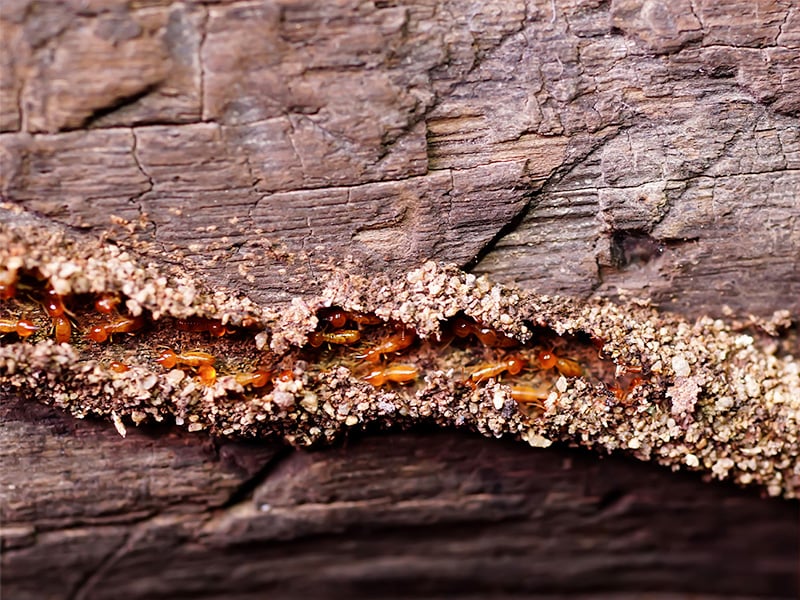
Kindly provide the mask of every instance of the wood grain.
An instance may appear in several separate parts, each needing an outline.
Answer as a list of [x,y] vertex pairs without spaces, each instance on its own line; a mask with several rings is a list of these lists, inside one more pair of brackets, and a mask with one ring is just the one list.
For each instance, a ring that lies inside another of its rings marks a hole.
[[9,598],[257,598],[270,591],[284,597],[491,597],[512,598],[569,593],[581,598],[660,591],[704,597],[789,598],[797,595],[798,515],[796,503],[762,499],[753,493],[685,474],[671,474],[618,456],[599,461],[588,453],[561,448],[542,451],[456,432],[421,431],[356,438],[335,449],[287,452],[269,444],[217,443],[175,430],[135,428],[123,441],[108,423],[73,420],[48,408],[6,400],[3,407],[2,446],[3,587]]
[[[725,304],[735,313],[767,315],[780,307],[798,312],[800,243],[794,201],[800,161],[799,11],[786,1],[718,3],[690,0],[665,5],[642,0],[495,2],[365,3],[353,1],[323,5],[302,2],[92,3],[79,10],[58,3],[32,13],[25,2],[12,3],[2,16],[3,39],[14,48],[14,61],[5,77],[1,142],[3,196],[60,222],[99,233],[108,227],[110,215],[149,220],[149,236],[160,250],[185,251],[208,280],[247,288],[262,302],[282,302],[285,273],[266,267],[254,283],[240,274],[236,254],[258,236],[314,262],[353,254],[369,268],[401,269],[431,258],[470,266],[499,280],[578,297],[635,295],[688,315],[720,314]],[[299,272],[295,291],[314,286],[311,272]]]

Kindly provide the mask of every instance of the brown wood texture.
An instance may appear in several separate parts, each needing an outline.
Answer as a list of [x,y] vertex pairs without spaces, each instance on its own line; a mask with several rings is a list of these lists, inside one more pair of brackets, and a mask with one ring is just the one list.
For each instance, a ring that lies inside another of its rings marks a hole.
[[494,2],[120,2],[51,3],[5,2],[3,12],[4,74],[0,138],[3,196],[57,222],[98,232],[108,228],[110,215],[145,220],[159,251],[186,250],[207,280],[242,286],[261,301],[281,301],[314,285],[308,272],[295,281],[268,263],[257,272],[241,274],[239,258],[255,236],[318,260],[352,254],[373,267],[404,268],[430,258],[469,266],[502,281],[578,297],[632,293],[688,314],[720,313],[725,303],[740,315],[800,308],[799,239],[795,193],[800,186],[800,9],[786,0],[684,0],[667,4],[642,0]]
[[123,441],[108,423],[74,420],[47,407],[9,402],[3,407],[2,445],[4,509],[3,597],[25,600],[57,598],[260,598],[267,594],[283,598],[460,597],[642,597],[635,594],[693,594],[697,597],[788,598],[797,596],[798,544],[796,503],[760,498],[755,492],[701,482],[697,476],[671,473],[618,457],[599,460],[588,453],[559,448],[544,451],[454,432],[420,432],[357,438],[337,448],[314,451],[286,451],[267,444],[213,443],[176,430],[133,429]]
[[[579,298],[635,296],[685,314],[767,315],[782,308],[800,314],[800,7],[788,0],[610,0],[367,2],[192,2],[91,0],[79,3],[5,0],[0,11],[0,189],[4,198],[61,225],[101,236],[114,216],[141,222],[155,262],[185,255],[200,279],[243,290],[259,302],[277,304],[314,291],[324,262],[352,255],[368,269],[401,270],[429,259],[456,263],[504,282]],[[697,594],[706,597],[798,596],[798,506],[617,458],[605,460],[564,449],[541,451],[459,434],[422,432],[361,439],[334,450],[310,452],[218,441],[166,429],[133,430],[123,441],[107,423],[83,422],[8,398],[3,401],[2,460],[3,593],[10,598],[256,598],[270,592],[281,597],[529,597]],[[241,268],[247,249],[269,243],[279,258],[247,271]]]

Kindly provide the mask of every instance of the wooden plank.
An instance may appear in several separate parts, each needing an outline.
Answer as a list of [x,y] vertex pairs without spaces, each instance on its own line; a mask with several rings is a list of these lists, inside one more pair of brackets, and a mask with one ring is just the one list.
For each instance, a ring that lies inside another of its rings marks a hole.
[[[21,5],[2,19],[9,40],[26,34],[5,89],[20,101],[8,110],[6,131],[50,132],[52,137],[2,133],[4,197],[32,209],[98,233],[108,227],[109,214],[130,218],[146,212],[155,246],[198,254],[188,232],[238,219],[239,228],[224,226],[206,236],[197,263],[220,260],[210,279],[249,286],[262,301],[286,301],[276,277],[259,277],[260,287],[241,278],[224,247],[241,241],[254,226],[274,244],[318,258],[351,255],[371,265],[376,246],[389,245],[380,264],[399,269],[430,258],[463,265],[546,292],[616,297],[623,291],[651,297],[658,305],[690,315],[719,312],[725,304],[735,313],[768,315],[778,306],[764,290],[781,290],[780,307],[797,312],[799,237],[792,224],[798,160],[797,11],[780,2],[760,1],[756,13],[751,6],[677,3],[654,14],[639,3],[515,2],[496,0],[487,11],[474,4],[413,6],[336,4],[322,8],[301,3],[227,2],[205,7],[188,4],[145,3],[117,15],[95,7],[78,13],[63,5],[32,16]],[[436,228],[412,218],[401,229],[347,204],[345,191],[367,189],[371,182],[385,182],[395,208],[385,211],[394,224],[407,198],[422,197]],[[619,246],[643,237],[657,251],[645,261],[618,261]],[[463,189],[481,190],[489,172],[498,201],[484,211],[485,191],[470,197]],[[557,205],[570,233],[561,239],[548,211]],[[116,176],[104,179],[94,170],[108,168],[109,157],[118,157]],[[718,267],[730,255],[740,261],[733,271]],[[90,134],[65,133],[86,123],[97,130]],[[278,203],[286,225],[274,219]]]
[[[768,317],[777,309],[800,315],[800,233],[796,193],[800,183],[800,9],[783,0],[650,2],[557,0],[397,3],[272,1],[47,3],[7,2],[0,16],[0,191],[3,199],[62,227],[98,237],[111,231],[112,216],[135,222],[143,259],[164,267],[177,263],[213,287],[237,289],[274,310],[316,293],[328,265],[345,263],[364,273],[399,273],[428,259],[455,263],[509,284],[579,299],[636,297],[687,316]],[[797,597],[797,505],[614,458],[603,461],[561,448],[543,452],[451,433],[422,433],[363,439],[333,451],[304,452],[215,441],[169,429],[132,430],[124,442],[108,424],[70,419],[52,410],[3,398],[3,586],[11,598],[261,597],[266,589],[285,595],[370,597],[391,587],[399,597],[572,595],[630,597],[657,590],[717,597]]]
[[789,598],[797,596],[798,518],[797,505],[718,483],[703,483],[697,475],[671,474],[618,456],[599,461],[589,453],[560,447],[543,451],[463,433],[424,431],[355,438],[334,449],[281,451],[268,444],[215,443],[172,429],[135,429],[122,441],[111,425],[95,421],[76,421],[50,409],[5,399],[3,421],[3,592],[12,598],[169,598],[178,596],[256,598],[270,590],[284,597],[425,597],[521,597],[549,593],[634,595],[659,590],[704,597]]

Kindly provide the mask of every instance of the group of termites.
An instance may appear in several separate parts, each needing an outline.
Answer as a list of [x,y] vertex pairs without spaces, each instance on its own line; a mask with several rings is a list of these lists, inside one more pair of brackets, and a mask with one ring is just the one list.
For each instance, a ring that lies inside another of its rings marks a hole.
[[[521,404],[541,405],[552,391],[552,386],[527,384],[516,380],[524,371],[555,371],[566,377],[577,377],[584,374],[584,368],[577,360],[557,353],[553,347],[533,349],[523,347],[518,340],[478,322],[460,313],[442,325],[440,335],[434,345],[441,352],[456,340],[466,343],[476,339],[490,359],[477,362],[464,369],[462,383],[469,388],[476,389],[490,380],[510,380],[511,397]],[[406,356],[416,344],[422,344],[414,330],[400,323],[387,323],[375,316],[332,307],[319,311],[321,327],[308,338],[311,347],[334,346],[356,346],[365,339],[365,330],[375,326],[390,330],[362,350],[358,349],[351,357],[356,361],[355,371],[363,371],[362,379],[376,387],[394,384],[410,384],[420,377],[419,367]]]
[[[114,336],[135,335],[149,326],[151,321],[145,314],[132,315],[127,312],[122,297],[116,294],[99,294],[91,298],[91,316],[78,317],[71,308],[74,303],[87,300],[61,296],[38,272],[26,272],[21,276],[15,271],[0,271],[0,301],[21,300],[20,305],[28,308],[26,315],[14,317],[0,316],[0,335],[15,335],[21,340],[43,331],[44,335],[51,335],[57,343],[73,343],[82,338],[90,343],[103,344],[113,340]],[[178,367],[193,370],[202,384],[211,385],[216,382],[215,355],[202,350],[176,351],[170,348],[161,348],[154,360],[167,370]],[[236,331],[216,320],[197,316],[175,321],[175,328],[180,331],[194,333],[206,332],[211,338],[218,338]],[[263,387],[269,381],[270,373],[263,369],[252,372],[235,373],[235,378],[242,386]],[[115,360],[108,364],[109,369],[118,373],[125,373],[130,369],[125,363]],[[47,318],[46,323],[34,314],[30,307],[39,305]]]
[[[122,335],[136,335],[152,323],[146,315],[129,315],[121,297],[113,293],[80,298],[83,308],[91,302],[91,312],[79,318],[70,308],[79,299],[63,297],[37,272],[0,271],[0,301],[28,300],[17,306],[26,306],[29,313],[39,304],[46,318],[24,315],[0,318],[0,336],[12,335],[24,340],[35,334],[52,335],[56,343],[72,343],[81,338],[93,344],[104,344]],[[413,329],[401,323],[387,322],[374,315],[331,307],[319,310],[319,327],[308,335],[308,346],[304,351],[312,360],[330,354],[346,355],[348,365],[359,378],[375,387],[411,385],[420,378],[420,369],[413,359],[413,350],[429,343],[420,339]],[[474,390],[490,380],[509,382],[512,398],[521,405],[542,406],[553,390],[553,384],[535,385],[520,380],[524,372],[539,373],[556,372],[567,379],[583,375],[587,372],[581,362],[556,349],[556,345],[524,346],[516,339],[480,323],[460,313],[442,325],[442,331],[434,345],[440,352],[452,344],[467,346],[477,340],[483,359],[463,368],[460,378],[463,385]],[[217,381],[216,356],[204,350],[179,351],[162,347],[153,360],[165,369],[177,369],[192,371],[202,385],[212,385]],[[260,388],[293,376],[291,369],[277,370],[274,365],[264,364],[245,372],[234,373],[235,380],[245,388]],[[192,317],[174,322],[178,331],[207,334],[212,341],[239,331],[214,319]],[[621,401],[631,387],[614,384],[607,389]],[[128,366],[118,361],[111,361],[107,367],[118,374],[128,372]]]

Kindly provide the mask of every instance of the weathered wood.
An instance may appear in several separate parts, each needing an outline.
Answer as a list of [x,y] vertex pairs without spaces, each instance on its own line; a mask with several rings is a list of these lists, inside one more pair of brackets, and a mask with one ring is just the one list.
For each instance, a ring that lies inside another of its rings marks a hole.
[[[635,294],[688,314],[719,313],[725,303],[738,314],[769,314],[777,308],[800,309],[799,247],[794,192],[799,187],[800,13],[790,3],[773,0],[721,4],[688,0],[667,5],[629,0],[610,2],[496,1],[404,5],[358,3],[246,2],[194,3],[91,4],[78,10],[55,2],[42,11],[26,11],[26,1],[5,8],[2,38],[15,57],[5,76],[2,128],[3,195],[66,224],[102,232],[112,214],[131,219],[146,215],[156,247],[187,250],[210,280],[244,287],[262,301],[280,301],[287,274],[266,266],[252,282],[239,272],[238,258],[259,230],[273,243],[323,259],[353,254],[373,267],[403,268],[430,258],[470,265],[499,279],[572,296]],[[302,272],[293,292],[313,286],[313,274]]]
[[3,595],[17,600],[61,598],[257,598],[272,590],[284,598],[315,597],[524,597],[555,592],[588,595],[602,592],[632,594],[658,590],[714,597],[796,597],[798,559],[797,506],[719,484],[705,484],[695,476],[655,470],[619,457],[603,460],[564,448],[541,451],[455,432],[423,432],[366,437],[332,450],[284,452],[270,445],[214,444],[174,430],[132,430],[124,441],[108,423],[73,420],[48,408],[8,401],[4,404],[2,425],[3,553]]
[[[140,235],[157,262],[188,255],[200,278],[274,305],[314,291],[323,263],[352,254],[369,269],[403,269],[427,259],[455,262],[502,281],[577,297],[633,295],[685,314],[767,315],[782,308],[800,314],[800,233],[796,197],[800,179],[800,10],[787,0],[652,2],[648,0],[384,3],[122,1],[37,4],[5,1],[0,20],[0,188],[4,198],[61,224],[101,236],[114,216],[146,223]],[[3,586],[13,598],[261,597],[267,588],[291,595],[372,596],[394,585],[396,596],[518,597],[538,593],[638,593],[656,590],[713,595],[796,597],[798,555],[796,506],[634,464],[557,450],[545,453],[453,434],[406,435],[364,440],[334,451],[311,453],[218,443],[170,430],[131,431],[125,442],[106,424],[72,421],[50,410],[9,401],[3,408]],[[258,269],[242,269],[248,251],[263,256]]]

